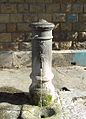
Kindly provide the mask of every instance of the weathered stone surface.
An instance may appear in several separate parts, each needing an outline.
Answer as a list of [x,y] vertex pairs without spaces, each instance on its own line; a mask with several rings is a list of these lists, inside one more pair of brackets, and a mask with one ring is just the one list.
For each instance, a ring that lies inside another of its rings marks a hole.
[[74,23],[73,26],[73,30],[76,31],[86,32],[86,23],[83,23],[83,24],[79,22],[78,23]]
[[25,0],[25,2],[32,3],[44,3],[45,0]]
[[0,0],[0,3],[4,3],[8,1],[9,0]]
[[78,3],[86,3],[86,1],[84,0],[77,0]]
[[0,14],[0,23],[9,23],[9,14]]
[[86,32],[79,32],[78,38],[79,36],[79,41],[83,41],[82,42],[86,41]]
[[20,42],[25,40],[25,34],[23,33],[12,33],[11,36],[13,42]]
[[[17,67],[31,67],[31,61],[32,53],[29,51],[30,52],[26,51],[13,52],[7,51],[3,51],[5,52],[1,51],[0,54],[0,67],[9,67],[7,68],[14,67],[12,68]],[[70,61],[71,62],[72,62],[73,56],[72,50],[71,52],[70,50],[71,54],[69,53],[58,53],[61,51],[56,51],[55,53],[53,52],[52,56],[53,54],[52,65],[54,66],[58,66],[56,65],[61,66],[61,65],[64,66],[71,65]],[[78,42],[77,44],[76,42],[77,49],[81,49],[85,48],[86,50],[86,42]],[[57,43],[58,47],[57,49],[61,48],[59,46],[59,42],[58,45]],[[72,43],[70,42],[69,42],[70,44]],[[65,47],[67,47],[66,45]],[[76,52],[78,51],[74,51]],[[75,54],[77,53],[73,53]],[[83,60],[85,60],[84,58]],[[80,66],[80,63],[79,64]]]
[[31,30],[31,28],[30,28],[28,23],[18,23],[17,26],[17,31],[20,32],[26,32]]
[[38,14],[38,18],[41,19],[46,19],[48,21],[52,21],[52,15],[48,13],[43,13],[41,14],[42,13]]
[[11,40],[11,34],[9,33],[0,33],[0,42],[10,42]]
[[[61,65],[64,66],[70,65],[70,61],[72,60],[72,55],[68,56],[70,55],[68,54],[65,55],[64,53],[64,55],[60,53],[59,52],[57,56],[54,52],[53,54],[52,66],[54,67],[61,66]],[[70,60],[67,60],[67,56],[68,58]]]
[[0,24],[0,32],[6,32],[6,24]]
[[[60,89],[62,89],[62,87],[65,87],[70,90],[70,92],[73,90],[78,90],[78,89],[82,91],[86,91],[86,86],[85,82],[82,81],[85,81],[86,77],[85,78],[86,74],[86,70],[83,69],[86,67],[79,66],[75,65],[77,66],[72,65],[74,66],[69,66],[65,67],[67,66],[57,67],[59,66],[55,67],[55,71],[53,68],[53,71],[55,75],[53,82],[56,88],[57,87]],[[72,58],[71,56],[75,56],[76,55],[72,53],[70,57],[69,55],[69,59],[73,59]],[[67,55],[66,53],[65,58],[68,59],[68,54]],[[77,86],[77,82],[78,80],[78,84]],[[60,57],[62,60],[61,56]],[[70,56],[70,53],[69,54]],[[66,62],[65,63],[66,65]]]
[[23,15],[21,14],[10,14],[10,22],[13,23],[22,22],[23,20]]
[[86,14],[80,14],[79,17],[79,22],[86,22]]
[[72,12],[78,13],[82,13],[83,11],[83,4],[73,4],[72,8]]
[[76,90],[72,90],[74,91],[69,91],[63,92],[65,91],[60,92],[61,97],[62,101],[63,115],[64,118],[65,116],[65,119],[69,119],[67,118],[74,119],[78,119],[76,118],[81,119],[85,119],[86,115],[86,108],[85,104],[86,100],[86,92],[84,91]]
[[37,15],[33,14],[24,14],[24,21],[27,22],[32,23],[30,22],[37,21]]
[[52,0],[44,0],[45,3],[52,3],[54,1]]
[[84,4],[84,11],[86,14],[86,4]]
[[72,41],[62,41],[64,42],[59,42],[58,45],[58,49],[66,49],[64,50],[69,49],[70,49],[72,45]]
[[52,61],[52,30],[53,30],[55,25],[52,23],[50,23],[45,20],[42,19],[37,22],[30,24],[32,25],[33,33],[32,50],[32,71],[31,75],[32,83],[29,89],[31,99],[32,98],[33,98],[32,100],[32,104],[38,105],[40,104],[41,90],[43,90],[42,93],[42,104],[43,106],[47,106],[51,104],[52,104],[56,97],[56,95],[54,87],[52,83],[53,75],[51,68],[53,67],[51,67]]
[[32,51],[32,46],[30,42],[20,42],[18,46],[19,46],[18,49],[22,51]]
[[53,104],[47,107],[46,106],[44,107],[35,106],[29,105],[24,105],[22,111],[22,113],[21,117],[25,119],[29,119],[33,118],[34,119],[38,119],[39,117],[39,119],[43,118],[50,119],[48,118],[54,119],[58,119],[56,118],[61,119],[62,117],[62,112],[60,111],[62,111],[60,103],[59,103],[57,99]]
[[31,56],[32,58],[31,52],[26,52],[26,53],[23,51],[19,52],[17,52],[13,53],[13,67],[20,67],[24,66],[29,67],[31,66]]
[[26,52],[26,53],[22,51],[21,52],[17,52],[5,51],[7,52],[3,51],[1,52],[0,53],[0,67],[5,67],[10,68],[14,67],[12,68],[17,67],[23,67],[21,66],[31,67],[31,52]]
[[17,13],[17,9],[16,4],[1,4],[1,13]]
[[14,3],[24,3],[24,0],[9,0],[9,2]]
[[8,103],[4,103],[0,104],[0,118],[3,119],[17,119],[20,113],[20,107],[16,105],[12,105]]
[[61,24],[57,23],[56,24],[53,31],[53,37],[55,37],[56,33],[58,37],[59,30],[60,32]]
[[29,8],[28,5],[29,4],[18,4],[18,13],[28,13],[29,11],[29,9],[27,8]]
[[12,52],[0,52],[0,67],[10,67],[8,68],[12,67],[12,61],[13,57],[12,56]]
[[66,20],[66,15],[63,13],[54,13],[53,16],[53,21],[56,22],[65,22]]
[[10,42],[6,42],[4,43],[0,43],[0,51],[14,51],[18,50],[18,43]]
[[60,3],[60,0],[53,0],[53,3]]
[[62,0],[62,3],[76,3],[78,1],[76,0]]
[[8,23],[7,26],[7,32],[16,32],[16,24]]
[[[54,24],[58,24],[59,21],[59,28],[60,32],[65,31],[69,33],[66,34],[70,34],[69,32],[85,32],[85,28],[86,10],[86,1],[84,0],[0,0],[0,32],[3,33],[8,33],[8,32],[12,34],[12,35],[11,39],[13,43],[13,34],[11,33],[18,34],[26,34],[27,32],[31,33],[29,25],[33,22],[38,20],[39,19],[45,19],[49,21],[50,22],[54,22]],[[54,30],[54,41],[62,40],[60,37],[58,40],[58,30]],[[24,35],[24,40],[26,39],[26,35]],[[70,21],[71,25],[69,23]],[[73,27],[72,25],[73,23]],[[76,25],[77,24],[79,25]],[[21,32],[23,33],[20,33]],[[16,40],[15,41],[16,43]]]
[[68,22],[64,23],[61,23],[61,30],[64,31],[72,31],[72,24]]
[[30,4],[30,12],[33,13],[38,13],[45,12],[45,5],[44,4],[40,4],[34,5],[35,4]]
[[55,32],[54,37],[56,37],[56,40],[55,41],[59,42],[63,42],[66,41],[64,42],[71,41],[77,41],[78,33],[76,32],[70,32],[64,31],[60,32],[60,31],[56,33]]
[[52,3],[52,0],[25,0],[25,2],[30,3]]
[[78,20],[78,14],[68,14],[67,17],[67,22],[77,22]]
[[60,4],[49,4],[51,5],[46,5],[46,12],[49,13],[53,13],[61,11],[60,10]]
[[64,12],[70,13],[71,12],[72,4],[68,3],[64,4],[61,4],[61,11]]
[[[56,100],[54,104],[47,107],[41,107],[30,105],[27,102],[27,95],[26,97],[24,93],[25,92],[28,92],[28,86],[30,85],[31,81],[29,77],[31,70],[30,68],[14,69],[6,69],[0,70],[0,111],[0,118],[3,119],[22,119],[20,118],[27,119],[40,119],[46,117],[46,119],[69,119],[77,119],[78,116],[78,119],[85,119],[86,117],[86,79],[86,72],[85,67],[75,66],[70,67],[66,66],[68,67],[56,67],[53,71],[55,75],[54,82],[56,89],[59,93],[59,105],[55,103],[58,101]],[[77,86],[77,82],[78,80],[78,84]],[[22,90],[17,90],[19,89],[21,89]],[[61,105],[62,107],[58,106]],[[8,87],[3,87],[6,86]],[[24,92],[22,92],[23,90]],[[17,89],[16,88],[17,86]]]
[[86,39],[85,37],[85,41],[80,40],[80,42],[76,43],[76,45],[77,49],[82,50],[82,49],[86,49]]

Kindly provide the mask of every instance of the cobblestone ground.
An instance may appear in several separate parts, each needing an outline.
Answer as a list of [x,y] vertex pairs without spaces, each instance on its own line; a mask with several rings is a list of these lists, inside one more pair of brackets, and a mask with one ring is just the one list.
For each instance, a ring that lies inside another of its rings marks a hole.
[[[29,119],[33,118],[36,119],[36,117],[34,117],[33,112],[34,110],[37,112],[40,109],[36,107],[37,111],[36,111],[34,106],[34,109],[33,106],[28,106],[28,97],[29,87],[31,83],[30,75],[31,71],[31,68],[22,68],[20,69],[0,69],[0,116],[1,114],[0,119]],[[55,76],[53,80],[57,93],[58,92],[60,100],[62,111],[61,115],[62,115],[60,119],[86,119],[86,67],[74,66],[70,67],[70,66],[66,67],[58,67],[55,69],[53,69],[53,72]],[[54,117],[50,117],[53,119],[57,119],[57,117],[55,115]],[[28,111],[26,110],[23,109],[28,109]],[[31,116],[28,116],[29,115]]]

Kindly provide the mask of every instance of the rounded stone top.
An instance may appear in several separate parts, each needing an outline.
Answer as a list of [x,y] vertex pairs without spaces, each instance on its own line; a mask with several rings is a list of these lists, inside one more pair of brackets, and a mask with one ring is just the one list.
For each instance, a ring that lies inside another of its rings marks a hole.
[[37,22],[35,22],[30,25],[34,28],[46,28],[44,29],[49,28],[53,29],[55,26],[54,24],[46,21],[47,20],[41,19]]

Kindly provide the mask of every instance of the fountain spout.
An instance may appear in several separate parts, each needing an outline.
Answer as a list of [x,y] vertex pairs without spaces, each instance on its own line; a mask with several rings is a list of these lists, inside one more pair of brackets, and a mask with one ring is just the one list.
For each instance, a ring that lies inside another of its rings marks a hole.
[[33,31],[32,34],[33,32],[32,49],[32,71],[31,75],[32,83],[29,89],[30,95],[32,102],[32,104],[44,106],[48,105],[53,102],[56,96],[55,89],[52,83],[52,80],[54,76],[52,72],[52,40],[53,36],[52,35],[52,31],[54,27],[54,24],[52,23],[50,23],[45,20],[41,19],[40,21],[39,19],[39,22],[32,23],[31,26]]

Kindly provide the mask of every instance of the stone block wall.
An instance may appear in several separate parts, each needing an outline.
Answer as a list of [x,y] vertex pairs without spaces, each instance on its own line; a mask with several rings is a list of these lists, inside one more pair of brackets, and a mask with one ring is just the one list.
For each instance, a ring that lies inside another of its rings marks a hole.
[[71,47],[77,42],[82,42],[86,41],[86,0],[0,0],[0,50],[15,50],[13,51],[20,50],[29,50],[29,47],[28,42],[31,42],[31,30],[30,26],[29,26],[31,22],[38,21],[38,19],[45,19],[50,22],[53,22],[56,26],[54,30],[53,31],[53,37],[54,35],[53,41],[56,42],[54,43],[59,42],[58,47],[62,47],[61,42],[67,42],[71,41],[72,42]]

